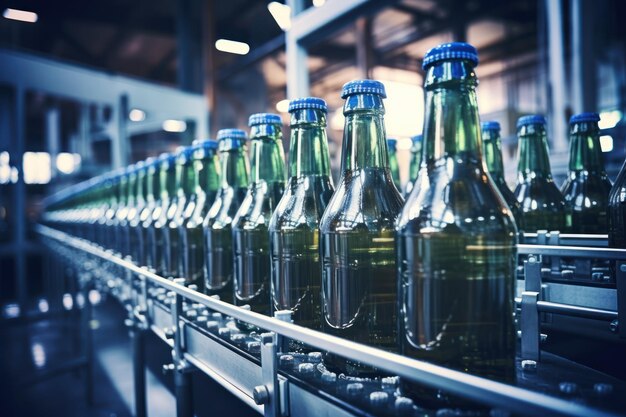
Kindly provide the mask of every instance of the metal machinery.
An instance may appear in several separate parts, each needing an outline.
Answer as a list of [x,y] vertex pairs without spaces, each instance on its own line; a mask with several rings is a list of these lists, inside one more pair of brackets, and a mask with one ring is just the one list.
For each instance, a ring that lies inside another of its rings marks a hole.
[[[624,286],[626,270],[626,250],[603,248],[604,236],[559,236],[560,244],[552,244],[558,235],[542,233],[527,235],[525,240],[548,244],[519,244],[520,259],[524,259],[518,290],[520,341],[517,386],[503,384],[354,343],[291,324],[289,314],[280,311],[272,318],[257,314],[207,296],[183,285],[184,279],[168,280],[98,247],[92,243],[43,226],[36,228],[48,248],[59,260],[71,266],[77,273],[81,294],[94,288],[111,294],[124,305],[128,313],[126,324],[131,330],[133,351],[136,415],[146,416],[146,393],[143,347],[145,332],[152,331],[172,348],[172,363],[164,366],[164,370],[174,372],[178,416],[192,416],[190,372],[200,371],[223,386],[243,402],[266,416],[371,415],[407,416],[430,415],[477,415],[476,408],[466,413],[445,408],[447,395],[480,404],[482,415],[529,415],[606,416],[624,414],[626,384],[614,378],[548,353],[541,352],[542,329],[559,318],[577,321],[577,326],[602,329],[606,337],[624,338],[624,329],[619,329],[617,318],[624,308]],[[542,255],[552,262],[560,257],[606,261],[615,266],[615,282],[602,287],[563,282],[562,275],[554,279],[552,269],[542,266]],[[320,351],[304,354],[284,352],[288,338],[296,339],[321,351],[328,351],[373,365],[390,377],[376,379],[356,378],[332,373],[325,369]],[[399,378],[416,382],[437,390],[442,403],[434,409],[425,408],[402,396],[398,390]],[[259,332],[242,332],[236,327],[235,320],[259,327]],[[585,248],[572,244],[594,242]],[[84,314],[89,317],[89,308],[84,308]]]

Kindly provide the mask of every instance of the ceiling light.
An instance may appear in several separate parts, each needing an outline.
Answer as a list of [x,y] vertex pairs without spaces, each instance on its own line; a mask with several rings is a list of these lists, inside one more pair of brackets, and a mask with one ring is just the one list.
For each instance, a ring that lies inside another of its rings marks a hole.
[[62,152],[56,155],[56,166],[59,171],[64,174],[70,174],[76,171],[76,169],[80,166],[81,158],[79,154],[70,153]]
[[326,0],[313,0],[313,6],[315,7],[319,7],[323,6],[326,2]]
[[599,137],[602,152],[607,153],[612,151],[613,149],[613,138],[608,135],[604,135]]
[[136,109],[131,109],[129,113],[129,119],[133,122],[141,122],[145,120],[146,118],[146,114],[144,110],[138,109],[134,108]]
[[250,51],[250,47],[247,43],[229,40],[223,39],[218,39],[215,43],[216,49],[223,52],[241,55],[246,55]]
[[279,112],[284,113],[288,112],[289,106],[289,102],[290,102],[287,98],[276,103],[276,110]]
[[616,126],[621,119],[622,115],[621,111],[617,110],[610,111],[605,111],[600,113],[600,120],[598,124],[600,129],[610,129]]
[[169,119],[163,122],[162,126],[163,130],[167,132],[180,133],[185,131],[187,127],[187,126],[185,121]]
[[38,16],[36,13],[22,10],[8,8],[3,11],[3,17],[8,19],[20,21],[24,22],[33,23],[37,22]]
[[274,1],[273,1],[268,4],[267,8],[275,20],[278,25],[283,31],[287,31],[291,26],[291,8],[284,4]]

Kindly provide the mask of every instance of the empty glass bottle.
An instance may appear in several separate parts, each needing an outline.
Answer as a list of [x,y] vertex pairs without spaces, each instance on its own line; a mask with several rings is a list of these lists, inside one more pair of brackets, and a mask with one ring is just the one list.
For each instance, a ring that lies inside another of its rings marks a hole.
[[153,215],[160,201],[160,160],[155,158],[149,158],[146,160],[145,197],[145,204],[139,214],[139,223],[137,228],[138,236],[138,244],[141,245],[139,264],[152,269],[156,269],[156,246],[151,238],[155,235],[149,233],[152,229]]
[[565,202],[562,195],[553,180],[549,160],[545,118],[540,115],[528,115],[520,118],[517,123],[517,131],[519,143],[518,148],[518,174],[517,183],[514,193],[521,207],[520,224],[523,231],[533,233],[539,230],[549,230],[566,231],[567,223],[565,208]]
[[159,200],[152,214],[152,218],[151,225],[148,230],[148,242],[152,242],[154,246],[152,250],[154,261],[154,266],[153,268],[158,275],[167,276],[166,259],[168,252],[167,226],[169,221],[168,214],[170,205],[176,194],[176,154],[172,153],[162,153],[159,158]]
[[[394,223],[403,203],[403,199],[394,185],[389,166],[383,115],[384,111],[383,99],[386,95],[383,84],[373,80],[355,80],[344,85],[343,90],[345,123],[342,156],[342,172],[340,182],[320,221],[320,251],[322,259],[322,299],[323,311],[322,328],[327,333],[354,341],[389,350],[396,350],[396,301],[397,289],[395,276]],[[328,365],[343,372],[356,373],[368,373],[373,370],[351,359],[328,355],[327,360]]]
[[397,139],[393,138],[387,138],[387,146],[389,154],[389,165],[393,180],[395,185],[398,190],[402,190],[400,178],[400,171],[397,154]]
[[214,202],[205,218],[203,225],[205,249],[205,293],[209,295],[218,295],[222,301],[233,302],[233,265],[232,230],[231,223],[247,192],[249,171],[245,150],[246,133],[242,130],[236,129],[222,129],[217,134],[220,169],[219,188]]
[[182,262],[182,274],[189,283],[196,284],[201,291],[204,286],[204,258],[203,223],[206,216],[215,199],[219,185],[219,160],[217,154],[217,142],[212,140],[194,142],[192,156],[193,171],[189,175],[188,181],[193,191],[189,198],[185,210],[183,223],[179,230],[181,234]]
[[605,170],[603,157],[600,145],[598,122],[600,118],[597,113],[581,113],[573,116],[570,120],[570,155],[568,176],[561,188],[568,213],[571,217],[571,225],[570,229],[572,233],[595,234],[606,234],[608,230],[608,221],[607,214],[609,193],[611,189],[611,183]]
[[626,248],[626,161],[625,161],[612,187],[609,195],[608,218],[609,229],[608,233],[609,237],[609,246],[615,248]]
[[404,189],[404,193],[403,194],[405,198],[410,194],[413,188],[418,175],[421,163],[422,153],[422,135],[416,135],[411,138],[412,141],[410,165],[409,170],[409,177]]
[[318,330],[321,328],[321,266],[319,256],[319,221],[333,193],[334,189],[330,172],[330,164],[326,131],[326,102],[320,98],[310,97],[290,101],[289,109],[291,120],[291,129],[289,167],[289,177],[286,189],[271,218],[269,228],[270,236],[271,274],[272,278],[271,295],[273,310],[291,310],[294,323]]
[[236,305],[249,305],[251,310],[263,314],[270,315],[270,267],[268,226],[271,217],[284,191],[285,185],[285,177],[284,154],[282,140],[282,121],[279,115],[267,113],[252,114],[249,119],[251,148],[251,181],[246,196],[233,221],[234,283]]
[[478,61],[475,47],[465,43],[447,43],[428,50],[424,60],[426,101],[424,132],[424,159],[417,181],[418,186],[410,194],[397,222],[397,241],[400,312],[400,349],[403,354],[474,374],[506,380],[513,379],[515,372],[514,290],[517,234],[514,220],[496,185],[486,173],[482,157],[480,128],[475,88],[478,83],[474,69]]
[[504,170],[502,156],[502,151],[500,133],[500,123],[493,121],[489,121],[481,123],[482,133],[483,155],[487,170],[491,177],[511,211],[516,221],[517,226],[521,228],[520,203],[516,200],[515,196],[508,186],[504,176]]
[[136,170],[134,184],[131,181],[131,187],[129,190],[129,199],[134,198],[134,203],[129,206],[127,218],[129,252],[131,257],[135,263],[141,265],[144,257],[143,252],[143,246],[141,238],[140,225],[140,214],[146,204],[146,190],[145,186],[147,175],[147,167],[146,163],[152,163],[153,159],[145,161],[139,161],[136,165]]

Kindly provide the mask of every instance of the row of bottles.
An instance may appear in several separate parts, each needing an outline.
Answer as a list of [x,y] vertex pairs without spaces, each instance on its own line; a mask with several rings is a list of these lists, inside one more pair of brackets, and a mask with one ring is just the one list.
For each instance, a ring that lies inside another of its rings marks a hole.
[[[585,114],[573,117],[570,174],[561,194],[551,178],[544,118],[540,116],[525,116],[518,121],[519,150],[518,185],[512,193],[504,181],[498,124],[491,122],[480,124],[476,96],[478,58],[474,46],[455,42],[430,49],[424,60],[426,102],[423,135],[413,138],[410,180],[401,196],[394,141],[386,138],[384,120],[385,86],[374,80],[357,80],[343,86],[345,124],[343,140],[341,177],[335,189],[331,176],[326,133],[327,104],[317,97],[292,100],[289,107],[291,129],[288,176],[285,172],[280,116],[262,113],[249,117],[250,140],[242,129],[221,129],[216,141],[206,140],[85,183],[47,209],[46,222],[129,257],[165,276],[182,277],[206,293],[263,314],[290,309],[297,324],[362,343],[477,374],[508,381],[514,376],[514,291],[518,226],[529,232],[544,228],[567,230],[566,207],[570,207],[571,224],[599,222],[600,199],[592,196],[607,181],[601,164],[596,115]],[[367,374],[373,370],[347,358],[327,356],[328,367],[355,374]],[[612,235],[623,225],[624,191],[608,208]],[[586,225],[584,232],[600,230]]]

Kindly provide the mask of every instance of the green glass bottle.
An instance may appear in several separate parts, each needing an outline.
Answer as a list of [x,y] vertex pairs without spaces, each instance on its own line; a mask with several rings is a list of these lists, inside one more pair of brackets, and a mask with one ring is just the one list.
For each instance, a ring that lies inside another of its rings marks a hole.
[[135,164],[136,169],[134,182],[131,182],[129,190],[129,199],[134,199],[134,204],[129,205],[127,220],[127,225],[128,229],[127,236],[129,248],[129,253],[133,261],[137,264],[141,265],[141,260],[143,257],[143,248],[140,242],[139,223],[140,225],[140,214],[146,203],[145,196],[146,168],[146,162],[140,161]]
[[105,249],[112,249],[110,238],[110,222],[115,213],[116,198],[115,193],[115,187],[116,177],[115,173],[106,173],[104,179],[103,200],[104,198],[103,213],[98,222],[98,244]]
[[159,201],[152,213],[152,218],[151,225],[148,230],[149,242],[153,242],[153,246],[154,271],[159,275],[167,277],[168,273],[166,262],[166,257],[169,255],[167,247],[168,243],[167,227],[171,217],[168,217],[169,208],[176,195],[177,186],[176,163],[176,153],[162,153],[159,158]]
[[609,194],[608,217],[609,231],[608,229],[609,242],[609,246],[613,248],[626,248],[626,161],[625,161],[613,185]]
[[525,232],[535,233],[539,230],[555,230],[563,232],[567,230],[567,219],[565,209],[565,202],[563,197],[553,180],[549,160],[545,118],[539,114],[521,117],[517,123],[517,130],[519,143],[518,148],[518,174],[517,183],[514,193],[521,207],[520,222],[520,228]]
[[500,123],[493,121],[488,121],[481,124],[482,132],[483,155],[487,170],[491,177],[511,211],[516,221],[516,225],[521,228],[521,207],[515,196],[508,186],[504,176],[504,170],[502,156],[502,149],[500,133]]
[[474,69],[478,61],[475,47],[465,43],[447,43],[428,50],[424,60],[426,101],[424,132],[424,158],[417,182],[421,185],[411,193],[398,219],[397,228],[399,297],[400,301],[400,346],[402,354],[473,374],[509,381],[515,376],[514,294],[517,233],[513,217],[496,185],[486,173],[482,157],[481,134],[475,89],[478,82]]
[[234,287],[235,305],[249,305],[252,311],[269,315],[271,311],[270,304],[270,274],[269,237],[268,227],[270,219],[285,189],[285,176],[284,154],[282,140],[282,121],[279,115],[268,113],[253,114],[249,119],[251,148],[251,179],[246,196],[233,221]]
[[[322,298],[323,312],[322,327],[324,332],[353,341],[388,350],[396,350],[396,315],[397,289],[395,275],[394,223],[403,203],[403,199],[394,185],[389,166],[384,121],[384,109],[383,100],[386,96],[383,84],[373,80],[356,80],[343,85],[342,96],[345,100],[343,111],[345,116],[342,156],[341,180],[320,222],[320,248],[322,260]],[[328,354],[326,361],[330,368],[353,374],[367,374],[375,371],[353,360]]]
[[400,171],[397,154],[397,139],[393,138],[387,138],[387,146],[389,154],[389,165],[393,180],[395,185],[398,190],[402,190],[400,176]]
[[[334,191],[330,169],[330,163],[326,130],[326,120],[327,106],[324,100],[313,97],[291,100],[289,105],[291,131],[290,142],[289,175],[286,189],[270,221],[271,291],[272,311],[291,310],[294,323],[317,330],[321,330],[321,267],[319,255],[319,221]],[[302,348],[294,343],[295,349]]]
[[217,142],[213,140],[193,141],[192,163],[193,171],[188,179],[192,184],[193,191],[188,200],[183,217],[185,219],[180,229],[181,237],[182,258],[183,262],[182,269],[182,274],[188,282],[198,285],[198,290],[203,291],[204,283],[204,254],[203,223],[208,212],[215,199],[219,186],[219,160],[217,154]]
[[404,189],[404,196],[406,199],[413,189],[420,169],[422,154],[422,135],[416,135],[411,138],[412,142],[411,153],[410,165],[409,170],[409,177]]
[[129,167],[119,169],[119,174],[116,183],[116,192],[117,196],[113,216],[111,220],[111,230],[112,248],[119,256],[125,256],[124,231],[122,224],[125,220],[126,214],[126,208],[128,196],[128,175]]
[[139,250],[140,255],[139,264],[154,270],[156,267],[156,246],[151,238],[154,236],[149,233],[152,228],[153,215],[158,203],[160,176],[160,160],[155,158],[148,158],[145,162],[145,181],[144,185],[145,203],[138,216],[137,236],[138,244],[142,247]]
[[598,122],[600,118],[597,113],[583,113],[572,116],[570,120],[570,155],[568,176],[561,188],[565,201],[567,211],[571,217],[570,231],[574,233],[587,234],[608,234],[608,220],[607,215],[609,194],[612,186],[604,167],[604,162],[599,140],[599,133]]
[[246,195],[249,181],[249,169],[245,146],[246,134],[243,130],[235,129],[222,129],[217,134],[220,169],[220,185],[214,202],[205,218],[203,225],[205,250],[205,294],[218,296],[222,301],[233,302],[233,261],[232,222],[235,215]]

